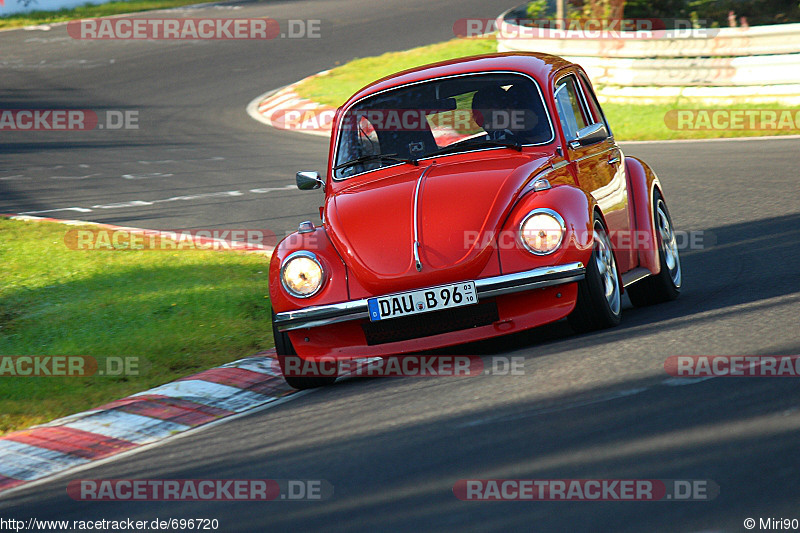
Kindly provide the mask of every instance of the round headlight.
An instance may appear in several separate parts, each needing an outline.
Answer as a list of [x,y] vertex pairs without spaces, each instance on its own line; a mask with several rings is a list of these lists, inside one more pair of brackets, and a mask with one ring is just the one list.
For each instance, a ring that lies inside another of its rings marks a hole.
[[533,210],[525,217],[520,225],[520,239],[527,250],[536,255],[545,255],[553,252],[561,245],[565,232],[565,224],[563,218],[553,210],[543,208]]
[[305,251],[300,251],[292,254],[285,259],[281,268],[281,281],[284,287],[291,295],[302,298],[309,297],[317,293],[323,285],[324,281],[324,271],[321,264],[313,253]]

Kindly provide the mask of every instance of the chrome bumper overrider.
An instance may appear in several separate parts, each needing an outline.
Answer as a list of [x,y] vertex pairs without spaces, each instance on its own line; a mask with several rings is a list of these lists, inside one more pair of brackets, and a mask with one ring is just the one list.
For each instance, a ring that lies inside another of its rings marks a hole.
[[[578,281],[584,278],[586,268],[580,261],[561,265],[536,268],[532,270],[475,280],[478,299],[485,298]],[[321,326],[341,322],[368,318],[368,299],[363,299],[346,302],[315,306],[276,314],[275,324],[280,331],[284,331]]]

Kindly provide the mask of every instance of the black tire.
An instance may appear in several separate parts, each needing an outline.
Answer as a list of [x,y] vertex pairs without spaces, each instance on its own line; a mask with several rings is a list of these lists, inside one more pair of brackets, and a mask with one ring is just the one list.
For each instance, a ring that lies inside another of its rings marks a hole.
[[287,333],[279,331],[274,324],[275,318],[275,314],[273,310],[272,315],[272,326],[276,352],[285,381],[293,388],[301,390],[321,387],[333,384],[336,380],[338,376],[336,374],[323,376],[286,376],[286,361],[287,357],[298,357],[289,337]]
[[[578,283],[578,296],[575,308],[568,317],[569,324],[575,331],[582,333],[612,327],[618,325],[621,319],[621,290],[616,262],[607,233],[599,216],[595,213],[594,226],[594,244],[591,257],[586,267],[585,278]],[[614,294],[607,296],[609,287],[613,289]],[[601,263],[605,269],[601,272],[600,267]]]
[[[630,286],[626,290],[633,305],[637,307],[643,307],[676,299],[680,293],[682,274],[678,249],[674,234],[674,229],[667,206],[659,192],[655,191],[653,202],[653,214],[661,268],[659,274],[649,276]],[[665,236],[669,242],[665,242]]]

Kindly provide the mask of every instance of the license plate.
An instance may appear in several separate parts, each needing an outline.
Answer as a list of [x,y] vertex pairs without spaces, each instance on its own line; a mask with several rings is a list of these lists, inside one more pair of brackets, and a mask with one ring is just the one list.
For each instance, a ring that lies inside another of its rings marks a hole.
[[474,304],[478,301],[474,282],[470,281],[411,291],[377,298],[368,299],[369,316],[371,321],[375,321],[401,317],[444,309]]

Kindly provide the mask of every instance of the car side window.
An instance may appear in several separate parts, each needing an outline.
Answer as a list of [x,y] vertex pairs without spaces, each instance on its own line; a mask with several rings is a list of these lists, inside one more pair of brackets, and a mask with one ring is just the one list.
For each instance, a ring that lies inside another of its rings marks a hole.
[[586,95],[587,103],[591,110],[593,117],[592,122],[602,122],[611,136],[611,130],[600,105],[592,89],[592,87],[587,78],[581,74],[580,77],[584,94]]
[[576,139],[578,131],[592,122],[583,106],[578,94],[577,83],[574,76],[570,75],[563,78],[557,82],[555,90],[555,98],[558,114],[565,134],[568,140]]

